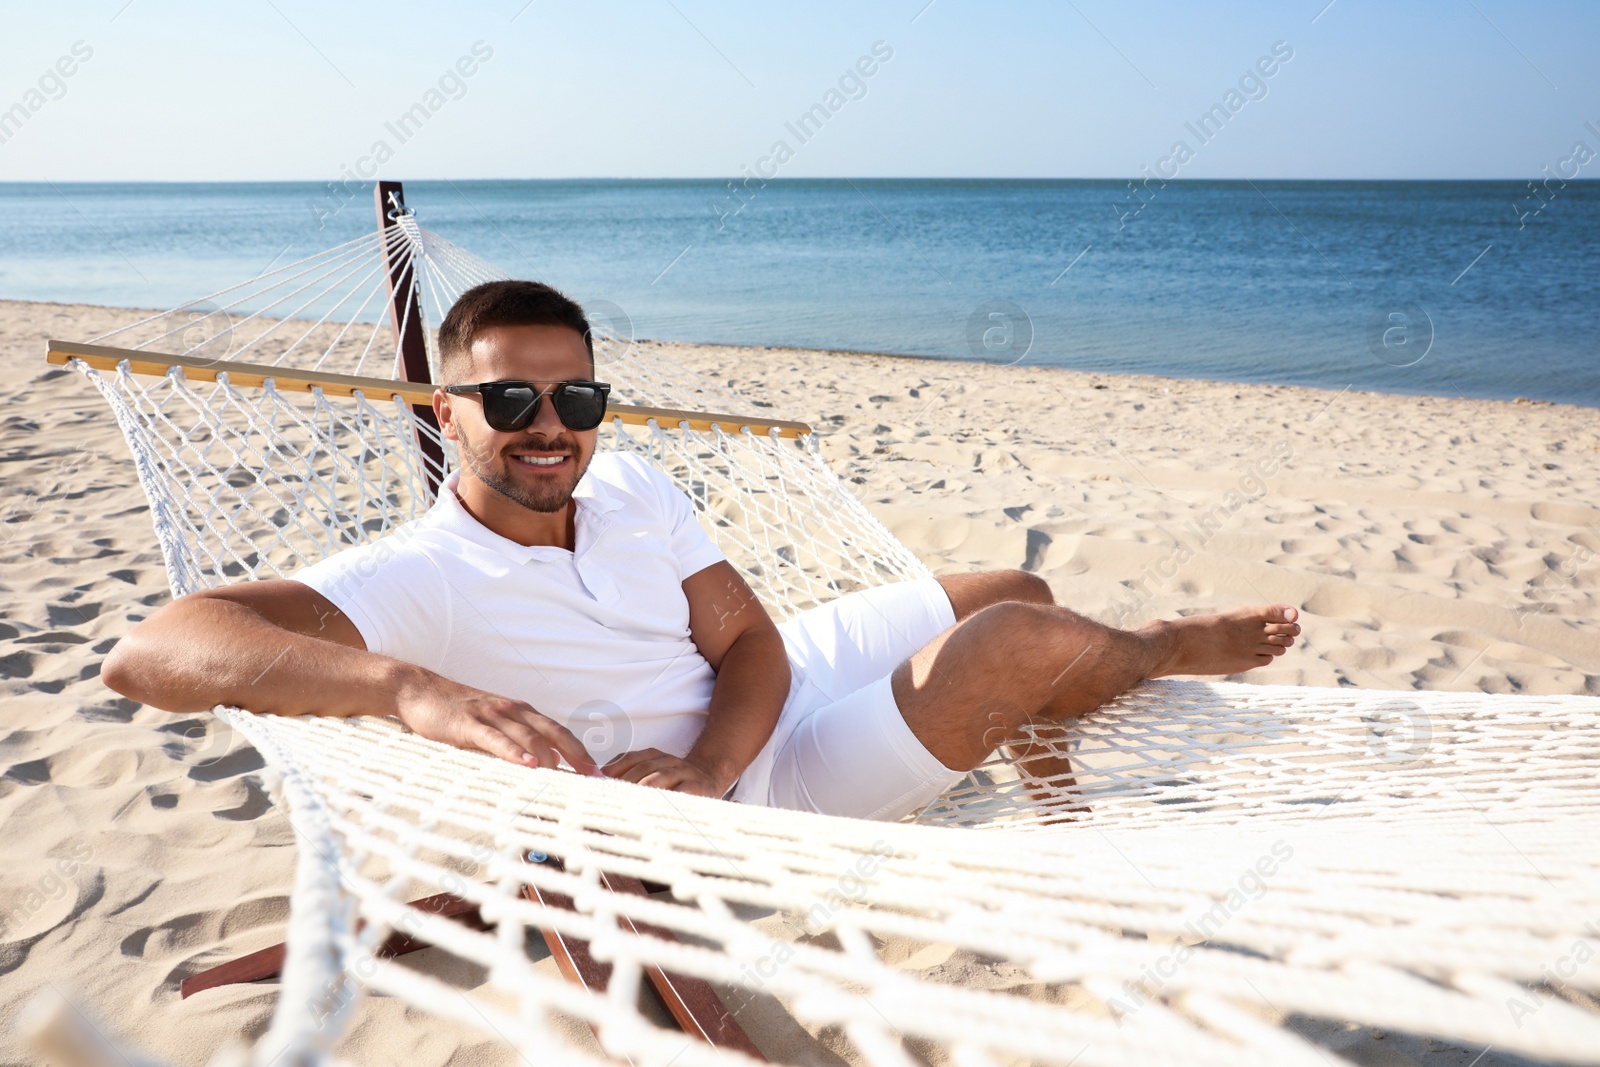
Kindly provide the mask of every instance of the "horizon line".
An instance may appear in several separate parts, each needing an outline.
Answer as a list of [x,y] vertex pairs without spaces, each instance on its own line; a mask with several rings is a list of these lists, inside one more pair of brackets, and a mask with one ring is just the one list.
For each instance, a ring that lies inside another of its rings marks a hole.
[[[764,178],[763,184],[869,181],[932,182],[1142,182],[1158,179],[1166,183],[1265,182],[1429,183],[1438,182],[1518,182],[1538,179],[1538,175],[1483,177],[1189,177],[1178,175],[1164,179],[1137,174],[1102,176],[980,176],[946,175],[939,176],[853,175]],[[302,178],[251,179],[247,178],[200,179],[188,178],[95,178],[91,179],[10,178],[0,180],[0,186],[29,185],[351,185],[351,181]],[[577,176],[441,178],[422,177],[355,179],[355,185],[370,186],[380,180],[422,183],[491,182],[742,182],[750,179],[725,175],[687,176],[619,176],[593,175]],[[1563,180],[1570,183],[1600,182],[1600,177],[1574,176]]]

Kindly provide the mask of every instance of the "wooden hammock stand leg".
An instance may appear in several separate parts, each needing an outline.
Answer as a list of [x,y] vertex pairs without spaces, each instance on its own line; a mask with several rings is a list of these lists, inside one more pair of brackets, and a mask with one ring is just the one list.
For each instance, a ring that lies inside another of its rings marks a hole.
[[[717,1046],[739,1050],[759,1060],[765,1059],[737,1021],[728,1013],[714,989],[704,980],[645,966],[650,988],[683,1032]],[[281,943],[200,972],[182,981],[179,992],[183,999],[203,990],[272,978],[281,973],[287,947]],[[563,976],[597,995],[607,990],[612,965],[598,961],[589,952],[587,942],[550,930],[539,931]],[[492,929],[481,917],[477,904],[447,892],[419,899],[408,906],[458,921],[476,930]],[[380,959],[398,956],[429,947],[428,942],[395,932],[374,952]],[[609,891],[645,896],[650,891],[640,879],[603,872],[601,882]],[[547,906],[575,910],[572,898],[528,885],[521,891],[527,899]],[[677,940],[670,930],[620,917],[619,922],[630,933]],[[560,859],[548,856],[543,863],[561,870]]]
[[[643,968],[651,988],[683,1032],[716,1046],[735,1049],[761,1061],[765,1059],[733,1016],[727,1012],[715,990],[705,980],[676,974],[648,965]],[[552,931],[540,930],[563,976],[596,993],[605,991],[612,967],[595,960],[588,952],[587,943]],[[645,896],[649,891],[645,883],[634,877],[602,872],[599,881],[611,892]],[[618,921],[625,931],[676,942],[675,934],[666,929],[619,916]],[[529,899],[549,906],[575,910],[574,902],[566,896],[528,886],[522,892]],[[560,860],[549,856],[544,863],[561,868]]]
[[[378,231],[384,238],[389,311],[396,342],[395,377],[399,380],[431,386],[431,372],[427,361],[426,334],[420,298],[420,277],[412,258],[397,256],[395,232],[403,229],[399,219],[409,211],[405,206],[403,186],[401,182],[379,181],[373,184]],[[414,404],[412,410],[418,421],[416,435],[423,474],[430,496],[437,491],[445,472],[444,454],[437,439],[424,432],[424,426],[437,434],[440,428],[431,404]]]

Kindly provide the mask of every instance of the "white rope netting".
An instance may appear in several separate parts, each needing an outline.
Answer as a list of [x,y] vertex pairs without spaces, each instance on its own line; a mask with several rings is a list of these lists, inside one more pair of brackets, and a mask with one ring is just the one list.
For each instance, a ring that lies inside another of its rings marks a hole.
[[[750,807],[551,771],[531,771],[422,740],[386,720],[288,719],[218,711],[264,753],[299,840],[289,957],[273,1027],[253,1053],[261,1067],[324,1061],[363,991],[380,992],[514,1046],[529,1063],[594,1063],[596,1053],[561,1036],[554,1015],[591,1023],[606,1056],[642,1067],[751,1062],[654,1023],[637,1005],[644,967],[709,979],[735,1019],[775,1006],[812,1031],[835,1033],[849,1060],[878,1067],[1144,1063],[1327,1064],[1326,1055],[1295,1029],[1301,1020],[1345,1020],[1548,1060],[1600,1064],[1600,838],[1600,699],[1318,689],[1170,681],[1146,684],[1071,728],[1041,722],[915,817],[890,825]],[[95,372],[78,363],[112,407],[133,453],[176,595],[234,580],[283,576],[336,550],[388,534],[426,509],[432,499],[412,409],[392,398],[341,399],[216,383]],[[646,453],[692,498],[707,530],[779,620],[846,591],[929,574],[822,463],[813,441],[615,423],[602,432],[601,447]],[[393,357],[393,323],[362,320],[329,284],[262,306],[308,278],[368,278],[357,261],[383,252],[375,237],[285,268],[227,303],[230,329],[207,335],[232,358],[359,371],[370,356]],[[620,401],[754,416],[755,406],[640,346],[607,337],[597,345],[597,367]],[[429,333],[456,292],[499,272],[403,217],[399,231],[415,266]],[[580,937],[613,969],[608,993],[596,996],[534,964],[538,929]],[[482,967],[487,980],[469,991],[371,950],[396,929]],[[481,933],[404,904],[437,891],[472,899],[495,928]],[[177,353],[158,317],[101,340]],[[666,888],[645,897],[606,891],[602,875],[631,875]],[[917,966],[918,950],[939,945],[967,964]],[[572,897],[571,912],[527,898],[528,885]],[[677,941],[635,931],[625,919],[669,930]]]

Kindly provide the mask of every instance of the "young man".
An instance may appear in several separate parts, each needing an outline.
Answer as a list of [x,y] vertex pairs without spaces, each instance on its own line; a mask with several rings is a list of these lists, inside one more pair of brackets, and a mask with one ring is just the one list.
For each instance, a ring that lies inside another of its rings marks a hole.
[[560,293],[538,283],[502,280],[463,293],[440,327],[442,384],[433,397],[439,423],[462,459],[428,514],[378,542],[339,553],[284,580],[249,582],[184,596],[138,625],[108,656],[101,675],[111,688],[144,703],[185,714],[227,704],[273,714],[392,715],[421,735],[530,766],[557,766],[705,796],[865,818],[896,819],[928,803],[1034,718],[1079,717],[1145,679],[1170,674],[1233,674],[1269,662],[1294,643],[1296,611],[1280,605],[1152,623],[1132,633],[1108,628],[1053,604],[1047,584],[1031,574],[1005,571],[905,582],[846,595],[778,625],[698,524],[690,500],[661,472],[636,455],[594,453],[606,390],[595,382],[592,343],[583,311]]

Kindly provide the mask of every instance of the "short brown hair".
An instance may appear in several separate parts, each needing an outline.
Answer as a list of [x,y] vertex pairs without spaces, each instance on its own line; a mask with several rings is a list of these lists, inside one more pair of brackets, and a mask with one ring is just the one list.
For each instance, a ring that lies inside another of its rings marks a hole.
[[580,305],[549,285],[529,280],[498,280],[478,285],[461,294],[449,310],[439,328],[440,376],[448,380],[453,363],[469,358],[472,344],[483,330],[498,326],[533,325],[565,325],[581,335],[589,355],[591,375],[594,368],[593,342],[590,325]]

